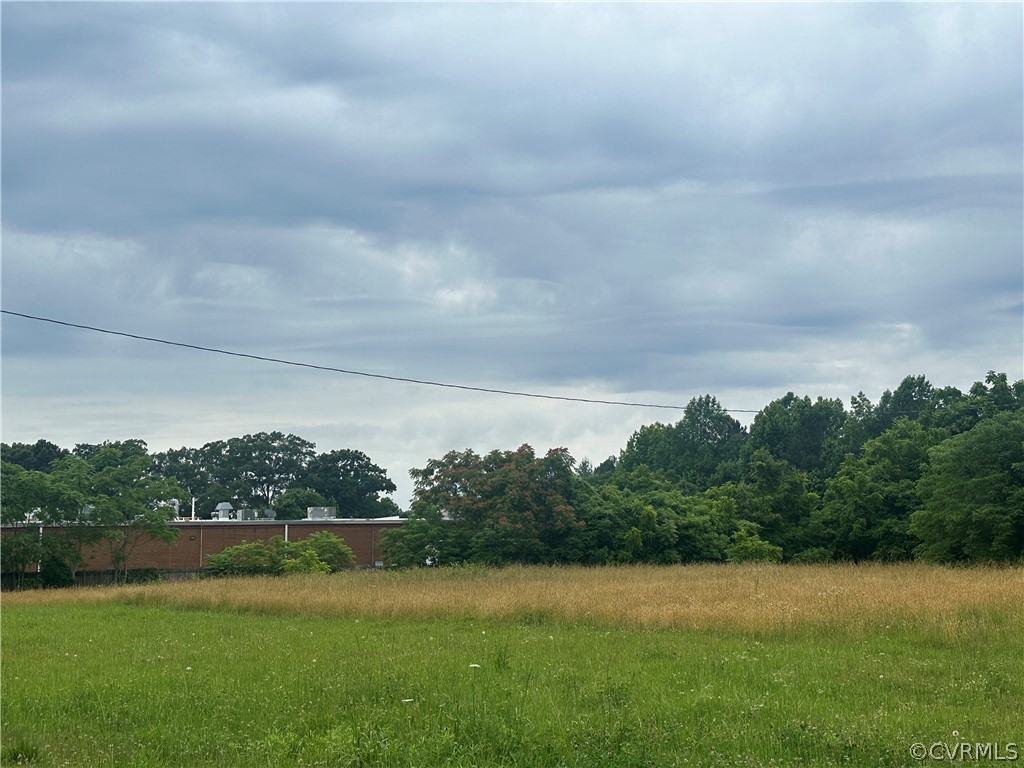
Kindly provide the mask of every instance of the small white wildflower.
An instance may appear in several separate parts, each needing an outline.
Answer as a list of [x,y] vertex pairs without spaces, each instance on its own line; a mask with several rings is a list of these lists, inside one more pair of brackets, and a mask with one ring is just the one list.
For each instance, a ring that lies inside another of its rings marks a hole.
[[473,663],[468,666],[471,668],[477,669],[481,667],[481,665]]
[[192,671],[192,667],[190,666],[185,667],[186,671]]

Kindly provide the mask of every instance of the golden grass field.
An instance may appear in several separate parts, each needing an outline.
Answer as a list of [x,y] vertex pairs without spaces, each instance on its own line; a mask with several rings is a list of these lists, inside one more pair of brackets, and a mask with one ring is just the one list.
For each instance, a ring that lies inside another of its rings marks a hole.
[[782,766],[920,766],[914,745],[1001,745],[1002,754],[1018,753],[1024,680],[1024,567],[951,568],[925,564],[703,565],[679,566],[451,568],[254,578],[227,578],[3,594],[3,738],[0,765],[148,768],[286,766],[532,766],[556,768],[669,766],[775,768]]
[[726,629],[745,631],[776,631],[808,627],[840,627],[851,630],[890,625],[932,628],[952,636],[972,631],[984,622],[1024,618],[1024,569],[985,567],[957,568],[912,563],[904,564],[623,566],[594,568],[568,567],[451,568],[398,571],[351,571],[333,575],[189,580],[120,587],[98,587],[5,594],[4,605],[50,604],[64,602],[116,602],[196,609],[375,618],[422,618],[469,617],[481,619],[548,620],[644,628]]

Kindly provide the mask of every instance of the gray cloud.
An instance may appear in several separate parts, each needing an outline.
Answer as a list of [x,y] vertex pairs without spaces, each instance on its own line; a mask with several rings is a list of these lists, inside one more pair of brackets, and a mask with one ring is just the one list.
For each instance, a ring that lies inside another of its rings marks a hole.
[[[759,407],[788,389],[847,398],[859,389],[875,394],[913,372],[964,387],[993,367],[1021,377],[1024,60],[1019,5],[738,5],[23,4],[5,7],[3,18],[4,307],[199,344],[383,373],[506,388],[643,394],[680,403],[706,391],[738,398],[731,407]],[[284,420],[339,448],[359,437],[392,452],[395,476],[415,453],[384,445],[407,433],[420,463],[478,435],[505,447],[522,441],[515,425],[560,421],[545,438],[605,448],[644,416],[528,416],[528,404],[471,408],[442,396],[360,392],[362,421],[355,425],[313,396],[323,381],[226,361],[57,331],[8,318],[3,325],[5,435],[30,440],[46,425],[37,398],[50,398],[52,419],[83,431],[116,427],[115,402],[157,440],[203,438],[197,422],[253,431]]]

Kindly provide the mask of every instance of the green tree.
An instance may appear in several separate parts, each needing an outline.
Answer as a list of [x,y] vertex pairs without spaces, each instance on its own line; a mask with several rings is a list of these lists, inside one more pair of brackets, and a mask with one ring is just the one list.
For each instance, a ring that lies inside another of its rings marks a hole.
[[946,440],[929,451],[929,463],[917,485],[922,507],[911,516],[911,529],[922,541],[916,552],[923,558],[943,562],[968,561],[1015,561],[1024,557],[1024,411],[1003,411],[983,421],[969,431]]
[[3,570],[5,577],[13,577],[13,586],[19,589],[23,587],[26,576],[30,569],[38,565],[44,556],[44,549],[39,532],[29,529],[22,529],[11,534],[5,535],[2,540],[2,552]]
[[42,539],[43,549],[39,572],[41,586],[48,588],[58,588],[75,586],[75,573],[70,564],[75,561],[76,553],[74,542],[68,537],[61,535],[47,536]]
[[307,507],[322,507],[329,506],[328,501],[320,494],[310,488],[290,488],[275,499],[273,506],[277,520],[295,520],[304,519],[307,515]]
[[934,388],[924,375],[915,375],[905,377],[895,391],[885,390],[872,414],[868,430],[868,438],[876,437],[887,430],[899,419],[917,420],[931,408],[935,392]]
[[948,426],[953,435],[968,431],[983,420],[1004,412],[1024,409],[1024,379],[1011,384],[1006,374],[989,371],[983,381],[975,382],[967,394],[958,399],[947,411],[934,414],[933,419],[937,425]]
[[706,495],[710,500],[731,510],[729,514],[736,521],[747,521],[756,525],[760,535],[772,545],[782,548],[788,558],[804,550],[821,544],[814,532],[814,515],[820,504],[820,497],[811,490],[811,482],[807,473],[795,468],[787,461],[775,457],[765,449],[757,449],[748,457],[744,479],[738,483],[729,483],[710,489]]
[[236,489],[236,499],[244,505],[256,508],[270,508],[278,495],[291,486],[313,457],[315,445],[293,434],[286,435],[280,432],[262,432],[229,439],[226,443],[210,444],[206,447],[208,461],[213,464],[214,480],[224,486]]
[[343,449],[320,454],[310,460],[298,480],[300,484],[319,493],[333,505],[337,507],[339,516],[347,518],[369,518],[387,516],[394,513],[395,505],[383,503],[390,500],[382,499],[380,495],[394,493],[396,485],[389,479],[385,470],[373,463],[367,455],[357,450]]
[[989,371],[983,381],[975,382],[966,394],[951,386],[934,388],[923,375],[907,376],[894,391],[885,390],[877,406],[873,406],[861,395],[868,407],[854,408],[853,418],[863,435],[862,442],[880,435],[893,426],[901,418],[920,422],[927,427],[946,429],[951,436],[967,431],[982,420],[1002,411],[1024,408],[1024,381],[1010,382],[1006,374]]
[[228,441],[218,440],[207,443],[184,459],[194,461],[194,467],[190,470],[187,464],[179,471],[186,472],[193,471],[198,473],[199,489],[195,490],[197,515],[206,518],[210,518],[217,505],[222,502],[229,502],[236,508],[252,507],[252,492],[250,487],[247,491],[246,482],[234,465],[242,461],[237,455],[228,456]]
[[450,453],[438,460],[431,460],[424,469],[415,469],[410,472],[415,482],[414,517],[439,514],[448,519],[458,535],[447,535],[448,541],[465,544],[465,551],[451,556],[482,563],[544,563],[556,561],[567,537],[578,523],[573,504],[577,482],[573,470],[574,461],[565,449],[552,449],[543,457],[537,457],[528,444],[514,451],[493,451],[482,458],[471,450]]
[[39,518],[51,495],[50,477],[44,472],[26,469],[20,465],[3,462],[0,466],[0,475],[2,479],[2,493],[0,497],[0,520],[4,526],[15,530],[2,538],[2,562],[3,572],[12,578],[15,588],[21,588],[29,571],[40,563],[45,551],[38,526]]
[[49,477],[49,490],[47,502],[40,508],[40,522],[58,528],[57,532],[47,534],[43,541],[48,554],[44,561],[51,573],[59,569],[56,564],[63,561],[72,580],[79,568],[87,562],[87,554],[103,539],[104,531],[96,525],[92,517],[95,493],[92,480],[95,469],[88,461],[78,455],[70,454],[54,462]]
[[[354,450],[340,450],[317,455],[314,444],[295,435],[263,432],[223,441],[209,442],[199,449],[183,448],[159,454],[154,458],[160,475],[176,480],[188,491],[189,501],[194,497],[200,517],[208,517],[218,502],[229,501],[236,507],[277,508],[278,498],[289,490],[306,488],[318,492],[324,501],[309,506],[336,506],[341,517],[377,517],[395,514],[401,510],[389,499],[380,496],[397,490],[384,470],[371,462],[365,454]],[[292,515],[295,511],[286,503],[286,515]]]
[[946,436],[944,431],[928,429],[919,422],[900,417],[885,433],[865,443],[861,456],[848,455],[836,476],[830,479],[819,521],[822,529],[829,532],[829,545],[839,559],[862,560],[907,560],[913,558],[914,548],[921,542],[910,532],[910,516],[920,505],[916,484],[928,462],[928,451]]
[[710,394],[691,400],[685,408],[683,418],[674,425],[657,423],[643,426],[631,436],[618,461],[619,471],[630,472],[642,466],[665,473],[684,490],[701,492],[736,470],[735,465],[746,437],[745,429]]
[[153,468],[157,475],[177,482],[185,492],[182,502],[182,510],[191,512],[193,506],[197,517],[208,518],[218,502],[235,500],[235,492],[217,483],[214,478],[214,466],[209,459],[222,455],[220,450],[210,451],[208,445],[201,448],[187,448],[173,449],[153,455]]
[[741,521],[740,525],[732,536],[730,545],[726,551],[728,561],[734,563],[757,562],[780,562],[783,557],[783,549],[759,538],[757,525],[748,521]]
[[413,505],[408,518],[402,526],[382,531],[382,548],[386,559],[391,566],[401,567],[438,566],[455,565],[466,561],[469,550],[469,532],[465,526],[458,526],[444,516],[438,508],[422,503]]
[[722,561],[732,522],[718,513],[720,509],[705,496],[687,496],[663,476],[643,466],[628,475],[620,475],[616,483],[607,483],[587,489],[579,495],[577,505],[579,524],[570,535],[563,550],[565,560],[587,564],[635,562],[664,563]]
[[624,506],[622,489],[612,483],[605,483],[592,487],[584,484],[577,498],[576,506],[579,523],[569,535],[561,551],[564,559],[570,562],[588,565],[600,565],[627,561],[623,545],[628,528],[626,517],[622,513]]
[[116,582],[123,583],[127,580],[128,565],[132,553],[138,544],[145,539],[161,541],[169,545],[178,537],[178,531],[167,524],[176,517],[170,500],[182,497],[182,490],[176,482],[155,476],[152,471],[152,459],[147,455],[130,454],[126,457],[117,447],[106,446],[89,458],[93,471],[91,479],[92,490],[91,509],[87,517],[92,524],[102,529],[114,569]]
[[85,443],[76,444],[72,454],[92,462],[100,452],[112,448],[112,452],[107,452],[105,461],[115,460],[125,464],[132,459],[149,458],[148,445],[143,439],[130,439],[122,441],[106,441],[97,444]]
[[38,522],[38,516],[42,515],[42,510],[50,504],[53,494],[51,478],[47,473],[41,471],[26,469],[19,465],[2,462],[0,466],[3,487],[0,496],[0,519],[3,525],[14,527]]
[[820,487],[826,477],[831,476],[841,461],[845,452],[844,428],[848,417],[841,400],[819,398],[812,402],[808,396],[800,398],[791,392],[769,404],[756,415],[750,431],[748,452],[762,449],[809,475],[815,487]]
[[143,537],[171,542],[178,532],[166,524],[175,516],[168,502],[183,495],[178,484],[152,475],[151,457],[138,451],[142,441],[126,441],[122,443],[106,443],[64,456],[53,462],[48,473],[21,469],[10,465],[4,465],[4,491],[1,504],[5,523],[25,523],[30,519],[59,530],[45,534],[42,540],[43,553],[41,559],[52,573],[61,572],[60,581],[70,580],[96,544],[106,542],[118,581],[126,580],[128,558]]
[[68,451],[44,439],[40,439],[34,444],[19,443],[7,444],[0,444],[0,457],[2,461],[19,466],[25,469],[43,472],[48,472],[53,462],[68,455]]

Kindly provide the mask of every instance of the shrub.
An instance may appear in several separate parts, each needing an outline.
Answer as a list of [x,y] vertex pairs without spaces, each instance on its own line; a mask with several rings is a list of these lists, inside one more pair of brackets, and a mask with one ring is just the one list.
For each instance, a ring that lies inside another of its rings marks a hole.
[[320,559],[312,548],[305,548],[294,557],[284,560],[282,569],[284,573],[288,574],[295,573],[330,573],[332,569],[329,565]]
[[319,559],[329,567],[330,572],[335,572],[353,564],[356,560],[353,551],[342,539],[327,531],[320,531],[312,534],[304,540],[294,544],[299,547],[304,547],[313,551]]
[[740,528],[732,535],[732,544],[727,548],[726,553],[728,562],[738,563],[743,562],[781,562],[783,555],[782,548],[761,539],[758,534],[759,525],[746,521],[740,521]]
[[278,554],[275,547],[262,540],[250,543],[244,542],[238,545],[227,548],[218,554],[207,556],[207,567],[216,573],[222,575],[259,575],[280,573],[282,569],[281,559]]
[[268,540],[242,544],[227,548],[218,554],[207,556],[206,563],[208,569],[219,575],[278,575],[286,573],[327,573],[336,571],[354,562],[354,553],[340,538],[328,532],[318,532],[310,535],[307,539],[290,543],[278,535]]

